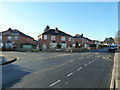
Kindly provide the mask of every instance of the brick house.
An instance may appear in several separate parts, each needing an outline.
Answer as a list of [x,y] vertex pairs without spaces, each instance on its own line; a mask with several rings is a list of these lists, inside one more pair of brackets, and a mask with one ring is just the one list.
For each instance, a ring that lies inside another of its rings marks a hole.
[[14,30],[13,31],[10,27],[8,30],[1,32],[2,34],[0,37],[2,39],[2,43],[5,48],[19,47],[20,47],[25,44],[27,44],[36,45],[36,40],[33,40],[35,39],[23,33],[16,29]]
[[92,40],[87,38],[82,35],[84,34],[77,34],[73,37],[74,41],[74,42],[73,46],[74,44],[75,48],[77,43],[79,47],[84,48],[89,48],[89,45],[94,44],[94,40],[93,42]]
[[49,25],[48,27],[47,25],[44,31],[41,35],[38,36],[38,40],[39,48],[42,50],[52,48],[56,48],[56,47],[58,44],[61,45],[61,48],[66,48],[71,47],[74,41],[73,42],[73,37],[70,35],[62,31],[57,28],[53,29],[50,29]]

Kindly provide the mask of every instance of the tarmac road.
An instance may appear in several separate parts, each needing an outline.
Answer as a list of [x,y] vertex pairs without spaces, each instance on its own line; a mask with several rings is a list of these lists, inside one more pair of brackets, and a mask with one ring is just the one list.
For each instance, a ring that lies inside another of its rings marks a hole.
[[9,87],[12,88],[109,88],[111,79],[111,75],[113,63],[114,53],[108,53],[104,51],[106,50],[102,50],[102,52],[94,52],[74,53],[32,53],[28,52],[24,53],[20,52],[3,52],[4,55],[14,55],[20,58],[18,60],[12,64],[3,66],[3,74],[2,72],[3,78],[3,88]]

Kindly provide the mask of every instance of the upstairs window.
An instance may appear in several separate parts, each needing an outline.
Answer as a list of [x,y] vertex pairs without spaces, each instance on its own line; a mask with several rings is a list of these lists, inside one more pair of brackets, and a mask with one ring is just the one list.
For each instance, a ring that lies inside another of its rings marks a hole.
[[2,36],[0,36],[0,41],[2,41]]
[[73,40],[71,39],[73,38],[69,37],[69,41]]
[[74,38],[72,41],[74,42]]
[[12,38],[13,37],[9,36],[8,35],[7,40],[11,40]]
[[61,38],[62,41],[65,41],[65,37],[63,35]]
[[18,40],[18,36],[15,36],[14,39],[17,40]]
[[55,40],[55,36],[51,36],[51,40]]
[[47,35],[44,35],[44,40],[47,40]]

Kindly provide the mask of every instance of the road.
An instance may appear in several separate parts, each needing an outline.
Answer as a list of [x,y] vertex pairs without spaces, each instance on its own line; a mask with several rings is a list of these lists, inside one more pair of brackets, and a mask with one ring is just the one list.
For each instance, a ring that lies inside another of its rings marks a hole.
[[2,68],[3,72],[2,74],[3,76],[3,88],[8,88],[6,87],[15,88],[109,88],[111,79],[111,75],[113,63],[114,53],[108,53],[103,50],[101,51],[86,52],[76,53],[45,53],[39,52],[41,53],[23,52],[3,52],[4,55],[14,55],[20,58],[19,59],[19,60],[11,64],[3,66]]

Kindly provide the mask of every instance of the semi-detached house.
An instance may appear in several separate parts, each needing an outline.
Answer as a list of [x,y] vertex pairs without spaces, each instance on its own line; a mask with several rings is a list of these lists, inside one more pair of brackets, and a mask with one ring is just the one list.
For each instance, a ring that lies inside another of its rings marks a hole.
[[40,49],[42,50],[52,48],[56,48],[56,45],[59,44],[61,45],[61,48],[63,48],[76,47],[77,42],[78,43],[80,47],[80,45],[82,45],[84,49],[84,46],[88,45],[88,46],[92,44],[93,44],[95,43],[91,40],[85,37],[84,38],[82,33],[81,35],[79,34],[75,34],[77,35],[73,36],[62,31],[57,28],[53,29],[50,29],[49,25],[48,27],[47,25],[43,33],[42,34],[38,36],[38,44]]
[[50,27],[48,25],[42,34],[38,36],[38,41],[39,47],[41,50],[51,48],[55,48],[56,46],[56,45],[60,44],[61,46],[61,48],[66,48],[71,47],[74,41],[72,36],[62,31],[57,28],[53,29],[50,29]]
[[0,38],[2,42],[1,41],[1,45],[3,45],[3,47],[7,48],[5,49],[15,47],[20,47],[22,45],[27,44],[36,45],[36,39],[35,41],[33,37],[32,39],[32,37],[25,34],[16,29],[12,30],[14,29],[9,28],[8,30],[1,32]]

